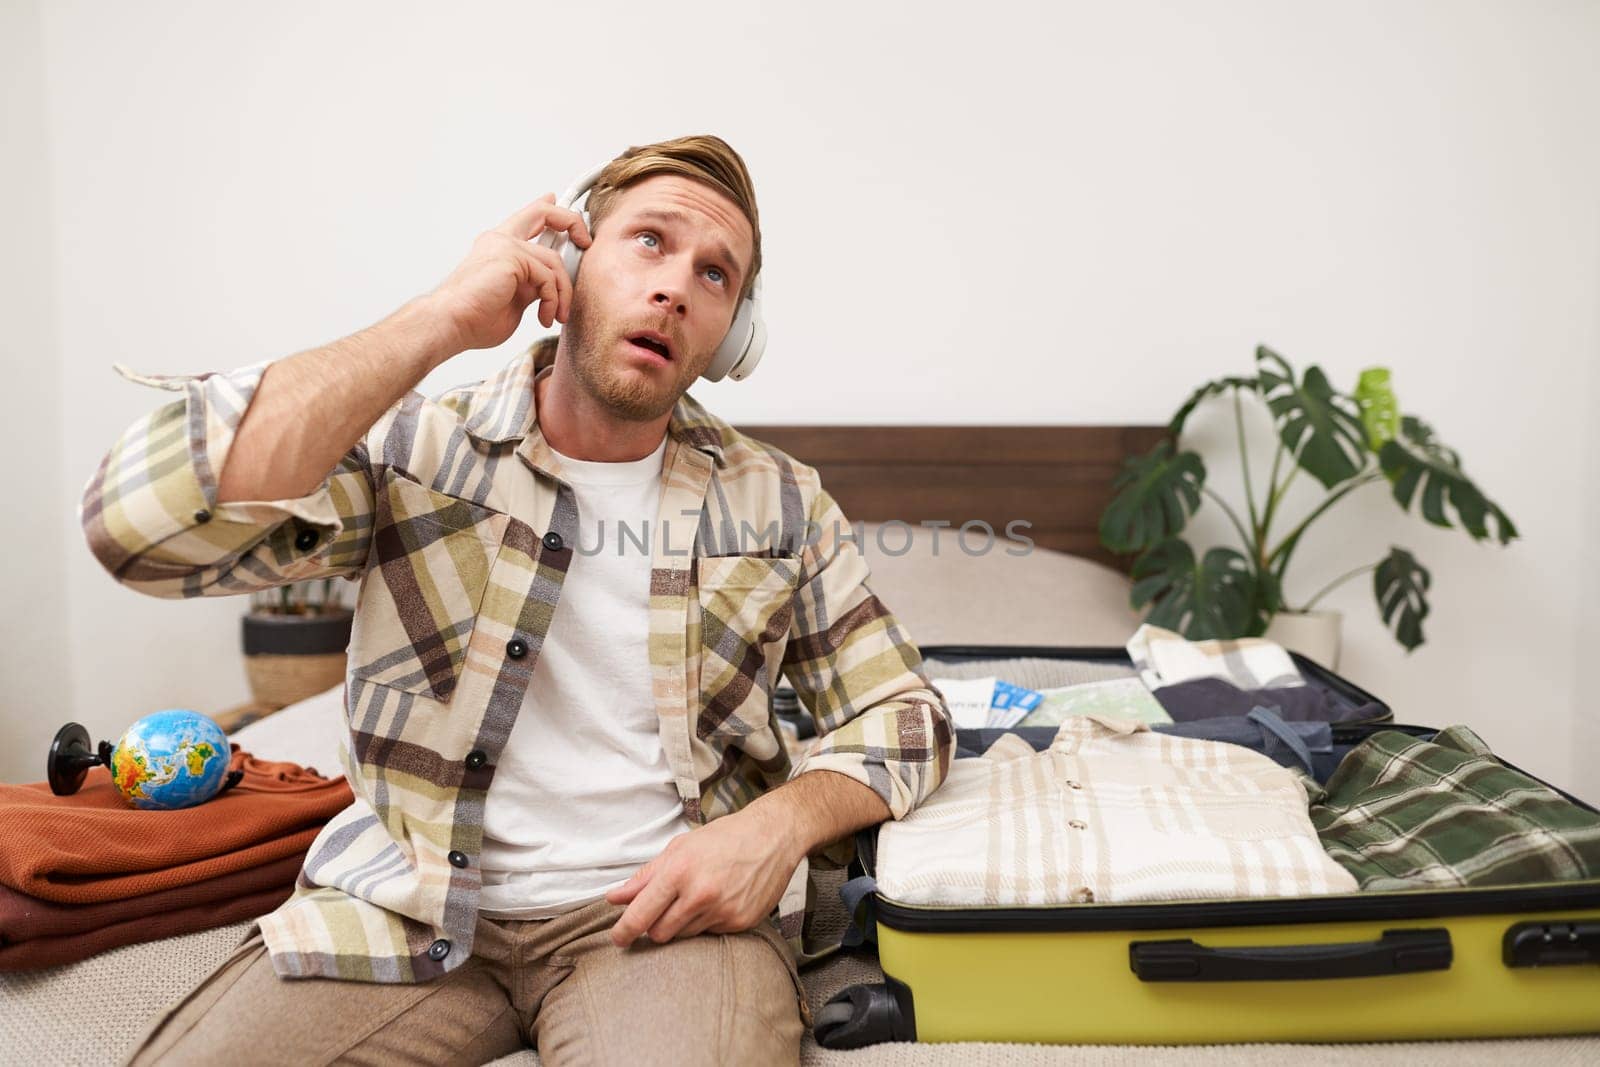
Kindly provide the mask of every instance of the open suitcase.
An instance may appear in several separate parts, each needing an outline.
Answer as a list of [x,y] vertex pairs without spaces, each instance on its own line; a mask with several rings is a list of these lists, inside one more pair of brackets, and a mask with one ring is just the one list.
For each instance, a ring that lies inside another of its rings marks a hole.
[[[853,1048],[883,1041],[982,1041],[1093,1044],[1200,1044],[1273,1041],[1334,1042],[1600,1032],[1600,880],[1447,890],[1363,891],[1313,897],[985,908],[911,905],[883,897],[873,882],[878,827],[857,836],[857,856],[842,894],[854,916],[858,935],[875,942],[886,982],[844,989],[817,1015],[816,1038],[826,1048]],[[930,677],[1030,671],[1037,685],[1041,666],[1129,665],[1125,649],[930,645],[922,650]],[[1331,705],[1369,713],[1332,727],[1332,764],[1371,733],[1392,728],[1431,740],[1433,728],[1394,725],[1391,711],[1376,698],[1302,656],[1292,656],[1306,682],[1326,690]],[[956,731],[961,756],[982,752],[997,731]],[[1038,750],[1056,727],[1016,729]],[[1594,807],[1554,790],[1589,812]]]

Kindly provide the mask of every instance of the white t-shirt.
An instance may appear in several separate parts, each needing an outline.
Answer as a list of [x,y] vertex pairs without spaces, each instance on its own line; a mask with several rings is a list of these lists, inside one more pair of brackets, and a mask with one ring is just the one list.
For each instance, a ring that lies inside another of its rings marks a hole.
[[599,899],[660,853],[674,835],[692,829],[661,746],[648,652],[650,560],[648,532],[655,527],[666,438],[649,457],[627,462],[582,461],[557,453],[564,479],[575,489],[580,534],[556,609],[519,712],[485,801],[480,912],[499,918],[544,918]]

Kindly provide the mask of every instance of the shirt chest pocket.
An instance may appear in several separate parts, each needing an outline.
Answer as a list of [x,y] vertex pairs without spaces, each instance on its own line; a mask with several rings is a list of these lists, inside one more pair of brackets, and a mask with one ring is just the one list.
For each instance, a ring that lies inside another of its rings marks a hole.
[[769,652],[780,650],[791,625],[800,564],[794,557],[724,556],[696,559],[695,593],[700,617],[698,736],[703,739],[719,733],[742,736],[765,726],[769,716]]
[[427,488],[406,473],[388,467],[378,488],[369,566],[358,597],[349,649],[350,672],[357,677],[442,702],[449,702],[459,682],[467,647],[508,520],[502,512]]

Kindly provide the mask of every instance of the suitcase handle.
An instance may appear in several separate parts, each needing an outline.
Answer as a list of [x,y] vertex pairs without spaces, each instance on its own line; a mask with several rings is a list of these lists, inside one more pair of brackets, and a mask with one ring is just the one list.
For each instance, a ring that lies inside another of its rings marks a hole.
[[1452,943],[1447,928],[1387,930],[1375,941],[1337,943],[1209,948],[1187,939],[1130,943],[1130,967],[1142,982],[1271,981],[1381,976],[1450,969],[1453,957]]

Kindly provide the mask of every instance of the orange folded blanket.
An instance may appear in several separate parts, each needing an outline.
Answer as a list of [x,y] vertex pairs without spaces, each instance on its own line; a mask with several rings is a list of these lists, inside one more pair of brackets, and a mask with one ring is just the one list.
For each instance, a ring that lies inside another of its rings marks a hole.
[[0,957],[6,946],[42,938],[67,938],[150,917],[190,911],[205,912],[205,905],[219,905],[259,893],[291,888],[303,864],[304,853],[296,853],[266,864],[199,882],[126,899],[85,904],[65,904],[40,900],[0,884]]
[[75,962],[117,947],[203,930],[259,917],[272,911],[292,894],[293,883],[275,889],[258,892],[217,903],[205,904],[117,923],[76,935],[36,938],[9,945],[0,945],[0,971],[32,970]]
[[105,766],[91,767],[79,792],[63,797],[52,795],[48,783],[0,784],[0,883],[28,896],[58,903],[84,904],[120,900],[189,885],[305,853],[324,824],[355,799],[344,776],[328,778],[292,762],[260,760],[231,742],[230,769],[244,772],[238,785],[202,804],[172,812],[130,809],[117,793]]

